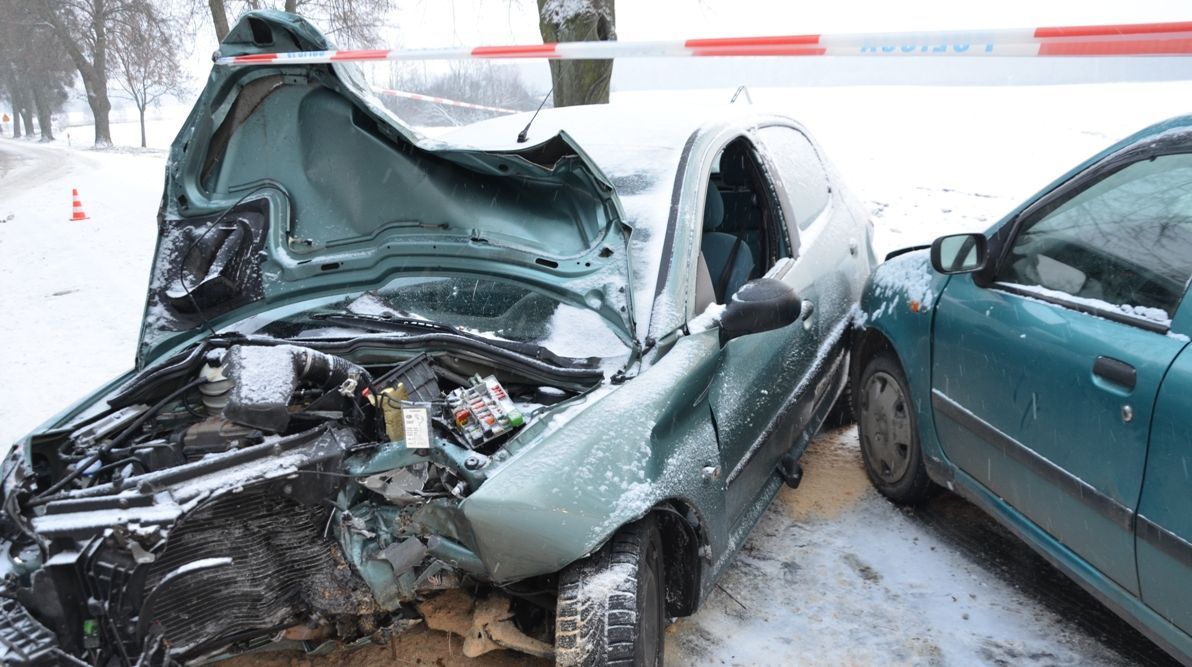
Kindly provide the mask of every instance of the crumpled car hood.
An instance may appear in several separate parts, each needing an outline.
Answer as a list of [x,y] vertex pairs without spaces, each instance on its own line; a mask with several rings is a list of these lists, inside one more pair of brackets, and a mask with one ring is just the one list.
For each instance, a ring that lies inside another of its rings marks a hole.
[[[420,136],[381,105],[353,64],[325,66],[273,65],[245,68],[216,67],[171,149],[158,227],[159,233],[137,358],[140,368],[206,334],[278,305],[377,287],[400,275],[463,275],[501,278],[530,284],[564,302],[598,311],[630,346],[635,339],[628,252],[630,231],[613,186],[564,131],[537,145],[513,151],[485,151],[459,148]],[[230,33],[220,48],[222,55],[328,49],[328,41],[308,23],[291,15],[269,11],[252,13]]]

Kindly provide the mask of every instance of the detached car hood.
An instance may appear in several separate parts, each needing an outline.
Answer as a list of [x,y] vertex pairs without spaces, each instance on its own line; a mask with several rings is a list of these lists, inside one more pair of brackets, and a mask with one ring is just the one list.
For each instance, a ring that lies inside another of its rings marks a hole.
[[[277,66],[216,67],[171,149],[158,227],[159,233],[137,358],[140,369],[211,332],[278,306],[381,286],[399,275],[461,275],[503,278],[533,285],[564,302],[598,311],[627,343],[635,339],[627,246],[631,231],[610,182],[566,133],[514,152],[462,149],[422,137],[402,123],[376,99],[353,64]],[[330,49],[322,34],[300,18],[277,12],[255,12],[240,22],[221,45],[222,55]]]

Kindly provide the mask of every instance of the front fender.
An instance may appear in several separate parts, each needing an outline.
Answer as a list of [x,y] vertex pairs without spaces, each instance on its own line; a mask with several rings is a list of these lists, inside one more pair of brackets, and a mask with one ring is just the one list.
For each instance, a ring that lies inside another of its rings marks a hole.
[[[873,335],[880,335],[894,351],[905,373],[914,405],[921,445],[933,477],[947,466],[933,465],[946,463],[935,432],[931,406],[932,333],[934,316],[942,293],[950,277],[939,273],[930,266],[930,250],[922,249],[894,257],[878,267],[868,281],[862,295],[859,334],[854,338],[858,345],[872,351]],[[854,352],[858,376],[867,360],[865,350],[859,349]]]
[[494,582],[501,583],[552,573],[596,550],[620,527],[640,517],[664,500],[680,499],[705,516],[722,514],[722,483],[702,478],[702,468],[720,460],[706,392],[716,367],[719,353],[717,330],[681,338],[659,362],[585,409],[565,426],[523,449],[460,506],[474,534],[476,550]]

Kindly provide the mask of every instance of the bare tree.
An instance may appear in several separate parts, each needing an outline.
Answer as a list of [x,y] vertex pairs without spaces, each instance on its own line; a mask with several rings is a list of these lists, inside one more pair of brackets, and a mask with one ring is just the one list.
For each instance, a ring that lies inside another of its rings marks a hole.
[[36,115],[42,141],[53,140],[52,116],[67,99],[66,90],[74,82],[73,68],[65,53],[53,46],[53,39],[46,24],[21,0],[0,0],[0,12],[6,19],[0,26],[0,86],[6,90],[17,120],[14,124],[14,136],[20,136],[20,125],[23,120],[27,136],[32,136],[34,113]]
[[[539,11],[540,29],[544,42],[571,41],[612,41],[616,39],[614,0],[537,0]],[[555,107],[608,103],[613,65],[612,60],[551,60],[549,64],[554,88],[553,99]]]
[[32,137],[32,122],[31,109],[28,90],[23,79],[21,68],[15,63],[6,59],[0,59],[0,83],[3,87],[12,109],[13,129],[13,138],[20,138],[22,134],[22,121],[24,121],[27,135]]
[[179,48],[176,37],[168,27],[169,22],[155,15],[151,9],[143,13],[138,13],[119,23],[112,34],[113,38],[111,46],[115,61],[114,79],[122,92],[130,98],[138,109],[142,147],[146,147],[145,111],[149,105],[157,104],[164,96],[183,93],[184,83],[178,58]]
[[230,30],[227,14],[225,6],[224,0],[208,0],[208,4],[217,38],[217,42],[222,42]]
[[115,27],[132,21],[136,16],[145,14],[153,6],[146,0],[31,0],[30,4],[51,28],[59,44],[67,53],[81,76],[94,120],[96,146],[106,146],[111,144],[109,115],[111,108],[108,91],[108,62],[111,34]]
[[323,30],[328,37],[341,46],[359,46],[375,42],[377,38],[377,29],[384,26],[384,19],[392,4],[392,0],[207,0],[218,40],[223,41],[231,27],[228,20],[229,12],[237,16],[247,11],[271,8],[301,14]]

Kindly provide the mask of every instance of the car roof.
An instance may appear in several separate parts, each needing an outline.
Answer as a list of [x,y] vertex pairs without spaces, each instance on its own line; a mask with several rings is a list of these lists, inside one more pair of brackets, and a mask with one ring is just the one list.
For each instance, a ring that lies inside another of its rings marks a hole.
[[743,130],[755,125],[776,122],[799,125],[793,119],[744,105],[728,105],[683,107],[669,104],[617,103],[542,109],[531,125],[526,142],[518,144],[516,138],[534,115],[533,111],[499,117],[464,126],[439,137],[443,142],[488,150],[513,150],[546,141],[561,130],[567,132],[586,150],[587,143],[628,147],[665,144],[681,146],[700,128],[738,126]]

